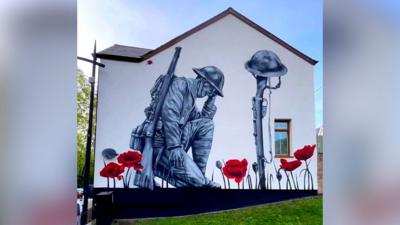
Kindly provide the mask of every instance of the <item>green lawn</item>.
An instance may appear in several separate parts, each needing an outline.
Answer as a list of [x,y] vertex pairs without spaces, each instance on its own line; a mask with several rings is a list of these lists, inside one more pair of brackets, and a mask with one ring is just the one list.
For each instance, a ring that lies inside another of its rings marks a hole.
[[270,204],[253,207],[222,212],[181,217],[157,219],[151,219],[115,222],[114,224],[127,225],[191,225],[195,224],[204,225],[230,224],[228,225],[239,224],[251,224],[258,225],[262,224],[271,225],[296,225],[300,224],[309,225],[318,225],[322,224],[322,196],[316,196],[318,197],[313,197]]

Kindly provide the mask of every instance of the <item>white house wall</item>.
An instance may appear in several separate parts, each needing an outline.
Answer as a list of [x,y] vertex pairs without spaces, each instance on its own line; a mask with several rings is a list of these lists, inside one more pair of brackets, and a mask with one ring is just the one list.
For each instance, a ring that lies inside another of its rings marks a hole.
[[[158,76],[166,72],[174,52],[174,46],[181,46],[182,50],[176,71],[177,76],[195,77],[192,67],[200,68],[209,65],[214,65],[221,69],[225,75],[224,98],[217,98],[216,104],[219,109],[214,119],[215,127],[213,146],[209,159],[206,174],[210,178],[214,171],[214,181],[223,183],[221,175],[214,164],[218,160],[241,159],[246,158],[251,166],[256,159],[252,119],[252,99],[256,91],[255,79],[244,69],[244,63],[258,50],[266,49],[274,51],[288,68],[288,74],[282,78],[282,84],[280,89],[272,91],[271,115],[272,131],[274,118],[291,118],[291,152],[306,145],[315,143],[314,101],[313,84],[313,66],[283,47],[233,16],[229,15],[152,57],[153,64],[149,65],[145,62],[139,63],[133,63],[110,60],[101,60],[107,66],[99,70],[99,85],[95,164],[95,174],[94,187],[106,187],[106,179],[99,176],[99,171],[104,167],[101,151],[106,148],[114,148],[120,153],[129,149],[129,142],[132,129],[145,119],[143,111],[150,101],[149,90]],[[317,159],[315,154],[312,159],[310,165],[314,180],[314,188],[317,188]],[[268,146],[267,117],[264,117],[264,137],[265,153],[268,158]],[[267,165],[267,170],[274,172],[273,165]],[[275,177],[273,188],[278,189],[278,184]],[[299,187],[303,186],[303,179],[299,178]],[[282,180],[282,187],[285,187],[286,176]],[[275,159],[275,165],[279,167],[279,159]],[[250,166],[250,172],[254,180],[254,174]]]

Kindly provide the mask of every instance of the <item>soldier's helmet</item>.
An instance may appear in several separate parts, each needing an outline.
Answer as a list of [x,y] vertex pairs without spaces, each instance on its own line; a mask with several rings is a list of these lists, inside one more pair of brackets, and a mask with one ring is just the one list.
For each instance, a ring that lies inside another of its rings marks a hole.
[[256,77],[277,77],[285,75],[287,73],[287,69],[285,65],[282,64],[278,56],[273,52],[269,50],[260,50],[255,53],[249,61],[245,63],[245,68]]
[[202,77],[208,81],[215,89],[218,95],[222,97],[224,96],[222,91],[224,83],[224,75],[221,70],[214,66],[208,66],[201,68],[202,69],[193,68],[193,70],[198,76]]

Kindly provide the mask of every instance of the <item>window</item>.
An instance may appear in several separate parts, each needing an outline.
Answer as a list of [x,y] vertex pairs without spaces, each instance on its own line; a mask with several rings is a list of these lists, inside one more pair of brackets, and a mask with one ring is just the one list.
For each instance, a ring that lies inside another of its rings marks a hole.
[[288,119],[276,119],[274,123],[275,143],[275,156],[278,157],[288,157],[290,154],[290,120]]

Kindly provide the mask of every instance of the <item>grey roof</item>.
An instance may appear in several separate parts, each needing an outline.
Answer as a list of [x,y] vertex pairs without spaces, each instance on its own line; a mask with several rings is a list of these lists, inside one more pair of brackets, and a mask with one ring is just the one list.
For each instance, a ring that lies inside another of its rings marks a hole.
[[104,56],[118,56],[130,58],[134,58],[141,59],[141,57],[152,50],[150,49],[141,48],[114,44],[114,45],[97,53],[98,58],[108,58]]

